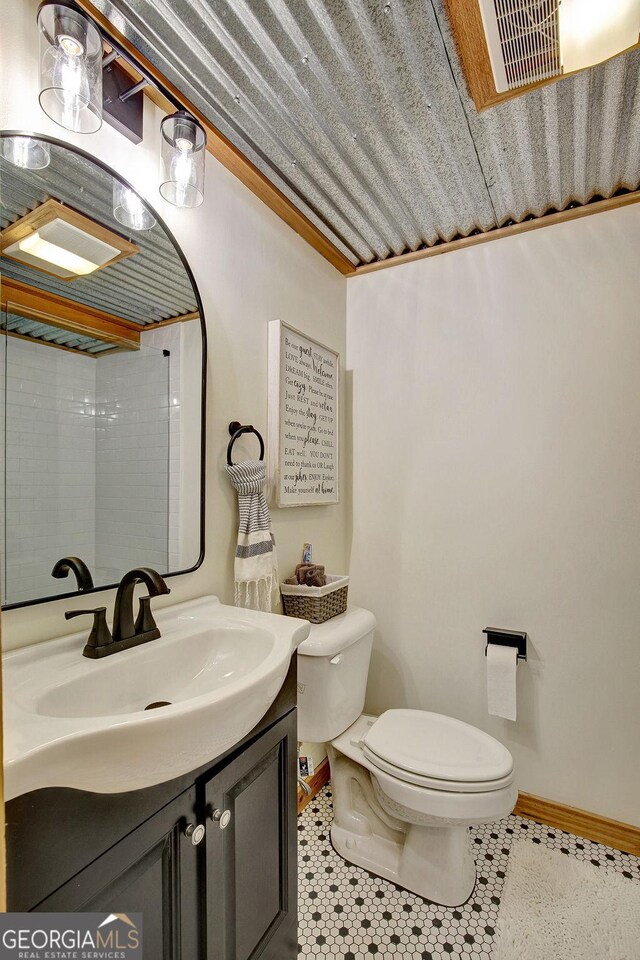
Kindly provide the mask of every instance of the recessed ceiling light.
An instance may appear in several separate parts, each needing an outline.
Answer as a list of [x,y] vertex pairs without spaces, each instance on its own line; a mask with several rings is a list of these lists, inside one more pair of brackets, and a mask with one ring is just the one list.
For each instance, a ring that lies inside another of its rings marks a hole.
[[0,233],[0,248],[3,256],[65,280],[72,280],[88,275],[138,251],[137,246],[121,237],[113,231],[54,200],[50,199],[30,213],[16,221]]
[[559,5],[559,21],[560,43],[563,71],[569,73],[603,62],[637,44],[640,32],[640,0],[563,0]]
[[[118,252],[116,248],[90,237],[81,230],[57,218],[39,230],[4,249],[3,254],[13,259],[19,260],[40,268],[43,261],[48,272],[65,279],[74,275],[83,276],[93,272],[114,258]],[[90,247],[91,259],[76,252],[77,248],[87,252],[86,247]]]

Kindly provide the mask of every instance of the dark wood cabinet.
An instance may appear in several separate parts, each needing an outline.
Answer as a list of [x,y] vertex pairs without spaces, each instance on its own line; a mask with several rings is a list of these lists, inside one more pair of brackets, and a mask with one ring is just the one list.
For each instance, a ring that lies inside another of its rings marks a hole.
[[39,904],[36,910],[48,912],[71,912],[142,913],[144,956],[150,960],[195,960],[200,954],[201,923],[199,913],[199,850],[184,833],[187,825],[193,822],[196,814],[196,789],[194,785]]
[[296,867],[296,734],[295,715],[291,714],[223,769],[202,785],[208,820],[205,884],[207,927],[207,960],[277,960],[296,956],[297,928]]
[[[100,795],[54,787],[13,799],[7,805],[7,881],[9,911],[76,911],[143,914],[144,960],[293,960],[297,955],[296,816],[296,745],[295,664],[276,703],[257,727],[238,746],[199,770],[166,784],[125,794]],[[186,832],[189,825],[205,825],[205,837],[195,846]]]

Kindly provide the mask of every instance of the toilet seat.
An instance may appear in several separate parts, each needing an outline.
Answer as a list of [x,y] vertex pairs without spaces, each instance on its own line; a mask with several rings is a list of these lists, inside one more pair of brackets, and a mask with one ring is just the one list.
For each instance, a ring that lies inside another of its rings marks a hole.
[[431,789],[457,793],[480,793],[498,790],[510,785],[513,779],[513,760],[508,750],[491,736],[470,725],[451,717],[420,710],[398,709],[385,712],[370,726],[361,742],[362,753],[373,766],[402,781]]

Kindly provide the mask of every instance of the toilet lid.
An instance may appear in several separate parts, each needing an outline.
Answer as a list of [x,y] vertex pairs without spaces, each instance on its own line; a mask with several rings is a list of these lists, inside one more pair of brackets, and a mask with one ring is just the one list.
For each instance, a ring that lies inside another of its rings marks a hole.
[[501,780],[512,773],[513,761],[510,753],[501,743],[479,729],[451,717],[419,710],[395,709],[383,713],[368,730],[363,741],[363,748],[373,763],[379,758],[388,770],[390,766],[417,776],[454,783],[479,783]]

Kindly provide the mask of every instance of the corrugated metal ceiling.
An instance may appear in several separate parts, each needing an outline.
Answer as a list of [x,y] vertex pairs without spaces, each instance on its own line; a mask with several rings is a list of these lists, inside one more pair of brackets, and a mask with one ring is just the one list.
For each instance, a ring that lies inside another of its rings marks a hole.
[[10,333],[64,347],[93,355],[112,350],[113,344],[94,338],[85,336],[40,322],[26,318],[9,310],[2,318],[1,328]]
[[479,114],[469,99],[442,0],[145,0],[94,0],[94,5],[355,264],[367,263],[566,207],[640,185],[640,51],[634,51],[603,65],[530,93]]
[[[156,224],[151,230],[131,233],[129,238],[141,248],[138,253],[93,274],[67,282],[6,258],[2,258],[2,273],[6,276],[142,325],[192,312],[198,308],[192,285],[172,242],[160,225]],[[122,235],[125,229],[113,217],[112,195],[113,177],[99,166],[63,147],[51,145],[51,164],[43,170],[23,170],[0,158],[0,228],[7,226],[52,197],[70,206]]]

